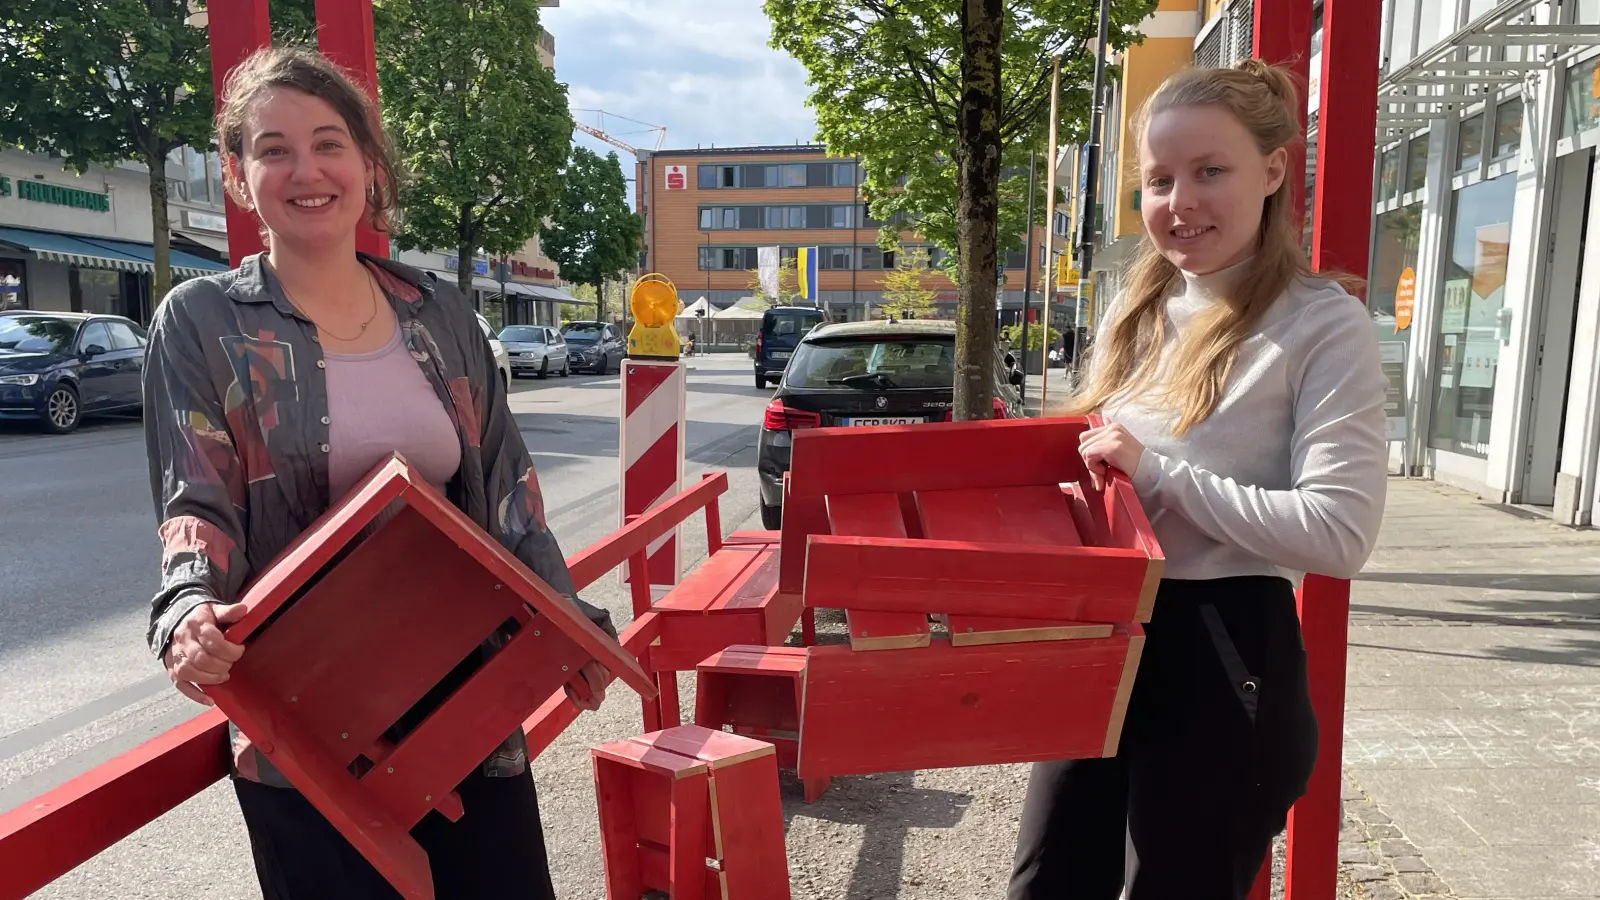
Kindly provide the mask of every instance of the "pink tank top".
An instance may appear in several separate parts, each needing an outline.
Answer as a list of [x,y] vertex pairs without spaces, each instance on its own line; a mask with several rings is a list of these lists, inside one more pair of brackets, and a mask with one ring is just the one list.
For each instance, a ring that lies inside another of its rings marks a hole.
[[329,414],[329,500],[334,504],[388,454],[397,451],[432,485],[443,493],[459,468],[461,457],[460,441],[449,415],[417,363],[404,348],[398,327],[389,341],[380,349],[363,354],[325,353]]

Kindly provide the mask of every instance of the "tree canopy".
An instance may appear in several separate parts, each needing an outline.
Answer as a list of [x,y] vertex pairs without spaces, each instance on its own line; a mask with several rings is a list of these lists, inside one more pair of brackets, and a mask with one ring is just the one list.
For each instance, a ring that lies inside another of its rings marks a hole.
[[586,148],[574,144],[565,173],[563,190],[550,228],[543,233],[542,246],[549,257],[560,265],[562,277],[570,282],[595,285],[600,303],[595,318],[605,320],[604,293],[598,289],[605,281],[618,278],[638,264],[638,253],[643,235],[643,220],[628,207],[626,183],[619,158],[614,151],[603,158]]
[[456,247],[459,261],[458,286],[470,290],[473,257],[478,251],[497,257],[520,250],[556,209],[573,128],[564,86],[538,60],[536,43],[526,37],[539,29],[539,0],[376,0],[374,9],[379,87],[384,120],[408,177],[400,198],[404,216],[395,240],[403,249]]
[[[766,0],[765,8],[773,24],[773,45],[795,56],[807,69],[811,90],[808,102],[817,113],[819,137],[833,154],[862,157],[866,176],[862,188],[876,219],[902,222],[886,226],[880,243],[892,247],[906,222],[931,243],[945,250],[952,265],[957,259],[957,144],[961,94],[961,0]],[[1082,0],[1006,0],[1001,65],[1002,114],[999,127],[1003,158],[998,234],[1002,250],[1022,249],[1029,150],[1042,150],[1048,122],[1052,56],[1063,55],[1058,139],[1064,144],[1083,139],[1087,129],[1097,27],[1096,4]],[[1130,28],[1155,9],[1156,0],[1112,0],[1111,45],[1119,50],[1138,38]],[[1035,220],[1049,219],[1047,202]]]
[[929,265],[929,255],[926,249],[919,247],[906,248],[901,246],[897,251],[895,268],[884,276],[882,309],[886,315],[902,318],[932,318],[935,314],[937,292],[926,285],[932,271]]
[[61,155],[66,166],[81,172],[91,166],[137,160],[149,168],[154,257],[153,299],[159,301],[171,286],[166,159],[171,150],[188,144],[203,149],[209,146],[213,96],[206,31],[190,25],[187,0],[31,0],[8,6],[0,33],[0,141],[29,151]]

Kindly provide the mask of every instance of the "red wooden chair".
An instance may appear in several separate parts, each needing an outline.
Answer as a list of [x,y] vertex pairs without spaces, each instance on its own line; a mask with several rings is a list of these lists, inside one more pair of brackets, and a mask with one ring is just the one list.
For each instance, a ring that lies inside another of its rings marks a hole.
[[[453,820],[463,813],[453,787],[586,663],[596,659],[640,693],[652,697],[656,687],[634,658],[435,491],[397,455],[383,463],[260,575],[241,598],[249,612],[226,632],[229,640],[249,647],[226,683],[206,688],[219,707],[352,844],[407,898],[433,897],[427,854],[407,834],[428,811],[436,809]],[[418,705],[477,654],[487,639],[514,623],[515,633],[430,710]],[[386,738],[401,721],[415,725],[395,743]]]

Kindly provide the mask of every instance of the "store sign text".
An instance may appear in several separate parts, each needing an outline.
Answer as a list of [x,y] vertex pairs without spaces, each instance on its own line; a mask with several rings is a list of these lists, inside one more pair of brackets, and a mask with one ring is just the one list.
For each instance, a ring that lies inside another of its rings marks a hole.
[[[15,193],[19,198],[37,202],[101,212],[110,212],[109,195],[27,180],[19,180],[16,184]],[[0,176],[0,197],[13,195],[12,180],[8,177]]]

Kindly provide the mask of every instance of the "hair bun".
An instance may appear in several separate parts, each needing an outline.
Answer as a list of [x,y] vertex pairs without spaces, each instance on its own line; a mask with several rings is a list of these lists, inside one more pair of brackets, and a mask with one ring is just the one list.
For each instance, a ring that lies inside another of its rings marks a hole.
[[1288,70],[1280,66],[1270,64],[1258,58],[1248,58],[1237,63],[1234,68],[1255,78],[1277,97],[1287,103],[1293,103],[1298,97],[1294,79]]

